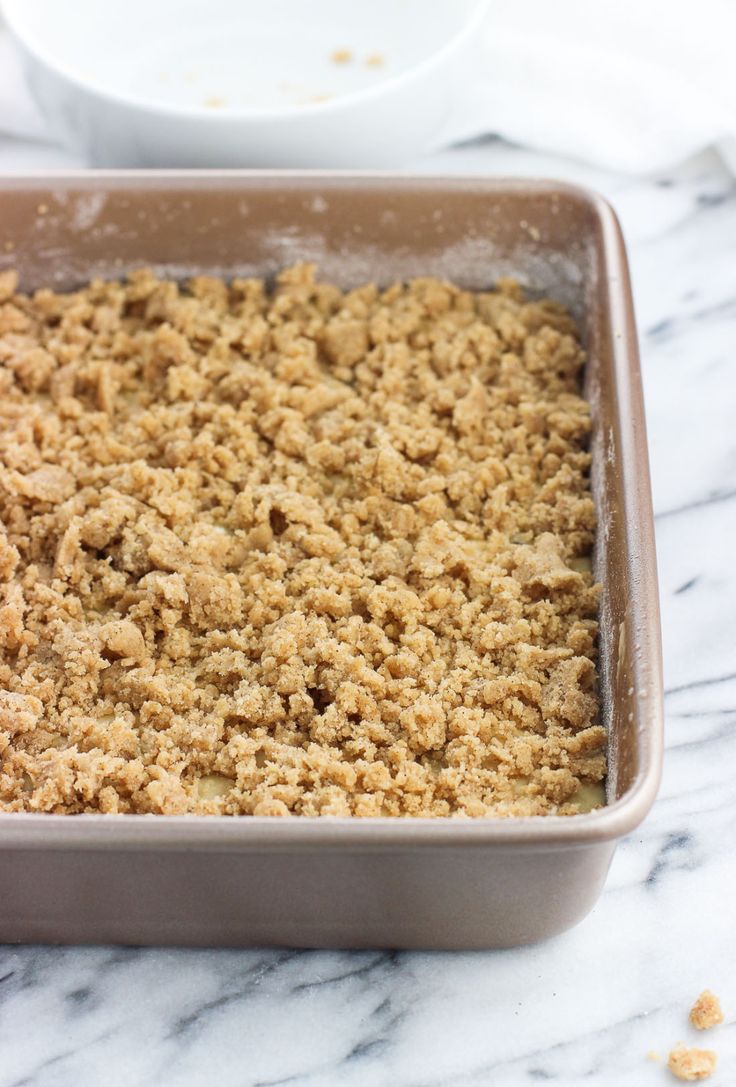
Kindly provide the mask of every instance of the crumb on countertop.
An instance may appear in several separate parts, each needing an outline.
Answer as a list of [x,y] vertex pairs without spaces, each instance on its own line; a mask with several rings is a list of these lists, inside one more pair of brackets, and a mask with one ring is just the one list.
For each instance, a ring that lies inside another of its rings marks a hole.
[[272,289],[259,279],[195,277],[184,285],[138,269],[124,283],[96,281],[72,293],[17,294],[14,272],[0,278],[0,811],[455,817],[573,814],[602,802],[606,760],[596,689],[598,590],[588,565],[596,521],[589,486],[589,407],[579,393],[584,356],[573,319],[554,301],[528,301],[513,280],[476,294],[431,278],[343,291],[302,265],[283,271]]
[[347,48],[341,48],[333,51],[330,58],[334,64],[343,64],[350,63],[353,59],[353,51]]
[[689,1017],[691,1023],[696,1029],[701,1030],[709,1029],[723,1022],[724,1018],[719,999],[711,991],[706,989],[700,995],[691,1009]]
[[380,53],[372,53],[367,56],[365,60],[365,64],[370,67],[382,67],[385,63],[385,57]]
[[716,1069],[717,1057],[713,1051],[687,1047],[679,1043],[669,1054],[668,1063],[668,1069],[676,1078],[686,1081],[699,1081],[709,1078]]
[[217,96],[209,96],[203,103],[205,107],[214,109],[223,108],[226,106],[226,101],[224,98]]

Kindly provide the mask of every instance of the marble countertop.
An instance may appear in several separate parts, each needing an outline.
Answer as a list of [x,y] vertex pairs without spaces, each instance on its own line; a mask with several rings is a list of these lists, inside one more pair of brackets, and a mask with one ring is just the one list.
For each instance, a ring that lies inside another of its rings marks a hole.
[[[714,153],[706,153],[667,173],[645,180],[620,177],[487,140],[422,161],[421,171],[559,177],[589,185],[609,197],[620,216],[629,247],[642,348],[656,517],[665,661],[667,752],[662,790],[650,818],[618,849],[602,899],[582,925],[548,943],[516,950],[480,953],[316,952],[0,947],[0,1087],[87,1087],[93,1085],[192,1087],[203,1085],[338,1087],[518,1087],[547,1082],[598,1087],[670,1083],[664,1064],[668,1049],[680,1039],[717,1049],[720,1063],[713,1087],[736,1083],[736,931],[733,902],[736,892],[736,668],[734,653],[736,502],[736,362],[736,185]],[[698,1039],[687,1026],[688,1007],[706,985],[722,996],[725,1025]],[[28,155],[10,157],[0,142],[0,170],[76,165],[69,155],[28,145]]]

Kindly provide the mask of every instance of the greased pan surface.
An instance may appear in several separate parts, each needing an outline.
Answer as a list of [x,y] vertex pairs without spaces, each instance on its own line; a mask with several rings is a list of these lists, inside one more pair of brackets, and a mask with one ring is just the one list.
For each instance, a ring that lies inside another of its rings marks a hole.
[[657,793],[662,753],[661,654],[652,513],[637,345],[625,252],[614,213],[602,200],[582,190],[549,182],[246,172],[151,173],[0,178],[0,267],[17,266],[23,288],[72,288],[95,276],[114,277],[144,263],[177,277],[197,273],[270,275],[293,260],[315,260],[323,276],[347,287],[369,279],[382,283],[412,275],[443,275],[467,288],[488,288],[500,275],[513,274],[535,292],[549,294],[570,306],[581,324],[589,356],[585,381],[593,412],[593,490],[600,520],[594,569],[602,582],[600,664],[603,719],[610,734],[609,806],[586,815],[503,820],[259,818],[0,814],[0,941],[333,947],[479,948],[520,944],[558,933],[586,915],[600,893],[616,842],[643,819]]

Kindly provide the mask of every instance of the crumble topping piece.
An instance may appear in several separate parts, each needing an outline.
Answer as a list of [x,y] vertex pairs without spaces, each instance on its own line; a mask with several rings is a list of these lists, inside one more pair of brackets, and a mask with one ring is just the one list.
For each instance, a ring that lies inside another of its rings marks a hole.
[[17,294],[14,275],[0,276],[0,805],[4,811],[394,816],[515,816],[576,813],[602,803],[606,744],[596,696],[597,591],[587,562],[596,528],[588,478],[589,410],[578,389],[584,358],[572,319],[553,301],[526,301],[515,282],[475,294],[433,279],[346,291],[315,280],[311,265],[284,270],[272,291],[261,280],[195,277],[185,287],[138,270],[124,283],[94,282],[73,293]]
[[697,999],[690,1012],[689,1018],[692,1025],[699,1030],[709,1029],[723,1022],[724,1018],[719,999],[709,990],[704,990]]
[[669,1054],[668,1063],[668,1069],[676,1078],[686,1081],[697,1081],[707,1079],[712,1075],[716,1068],[717,1056],[713,1051],[695,1048],[689,1048],[679,1043]]

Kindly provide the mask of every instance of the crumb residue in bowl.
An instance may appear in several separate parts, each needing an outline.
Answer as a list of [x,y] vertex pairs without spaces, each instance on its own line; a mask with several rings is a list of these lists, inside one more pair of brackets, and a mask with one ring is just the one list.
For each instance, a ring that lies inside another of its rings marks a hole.
[[573,814],[602,801],[606,737],[596,715],[597,589],[586,563],[596,527],[588,480],[589,409],[578,390],[583,357],[573,320],[554,302],[527,302],[513,281],[476,294],[433,279],[342,292],[302,265],[283,272],[272,292],[260,280],[195,277],[184,287],[139,270],[123,284],[96,282],[72,294],[15,295],[12,275],[0,276],[0,639],[0,809],[7,811],[446,816]]

